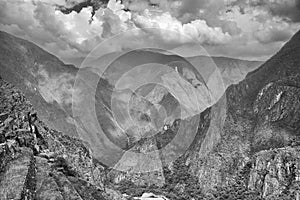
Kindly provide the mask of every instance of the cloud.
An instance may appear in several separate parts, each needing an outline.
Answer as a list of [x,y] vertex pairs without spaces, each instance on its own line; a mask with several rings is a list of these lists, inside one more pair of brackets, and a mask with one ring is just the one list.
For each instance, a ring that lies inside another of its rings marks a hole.
[[[4,2],[0,0],[0,28],[12,34],[34,42],[43,47],[47,50],[63,59],[71,57],[83,57],[100,42],[103,40],[101,36],[103,29],[102,25],[104,23],[95,18],[92,24],[88,22],[92,8],[83,8],[80,13],[73,12],[67,15],[64,14],[56,10],[52,3],[39,1],[33,2],[12,0]],[[53,3],[59,3],[57,1]]]
[[38,2],[34,11],[34,16],[37,21],[39,25],[43,27],[43,29],[53,35],[53,37],[57,38],[63,41],[72,48],[84,53],[89,51],[93,48],[95,44],[101,41],[102,26],[102,22],[96,22],[91,25],[88,24],[87,20],[90,10],[91,9],[84,9],[80,14],[80,15],[73,13],[69,15],[64,15],[55,11],[52,7],[46,5],[40,2]]
[[107,5],[109,1],[110,0],[66,0],[65,3],[65,5],[62,5],[56,4],[57,9],[61,11],[61,12],[65,14],[69,14],[74,11],[75,12],[79,13],[81,12],[83,8],[87,8],[90,7],[92,8],[91,13],[91,19],[90,23],[92,21],[95,14],[97,10],[98,10],[101,8],[105,8]]
[[[199,18],[207,22],[208,26],[215,27],[220,27],[230,34],[235,35],[240,33],[240,29],[236,26],[235,22],[223,20],[218,19],[219,14],[220,10],[225,8],[225,1],[195,0],[153,0],[122,0],[122,8],[119,9],[125,10],[132,14],[142,14],[145,10],[149,10],[151,12],[159,11],[163,13],[169,13],[180,21],[184,24],[189,23]],[[59,8],[63,13],[68,14],[73,11],[80,12],[83,7],[93,7],[92,16],[96,13],[94,12],[100,8],[110,7],[111,2],[116,2],[116,0],[107,1],[105,0],[84,0],[82,1],[70,1],[73,2],[71,5],[61,6]],[[105,24],[108,29],[113,29],[111,23],[107,23],[109,24]],[[108,21],[114,21],[119,24],[117,20],[112,20],[107,17]],[[111,15],[109,15],[113,18],[117,18]]]
[[282,17],[287,18],[295,22],[300,22],[300,0],[257,0],[252,2],[252,5],[257,6],[264,7],[270,11],[273,15]]
[[[78,64],[94,47],[110,38],[122,33],[122,37],[118,37],[105,44],[109,52],[146,46],[155,47],[175,48],[179,46],[197,42],[210,49],[212,53],[232,56],[261,57],[255,53],[255,48],[264,48],[262,54],[265,58],[268,53],[272,53],[286,41],[300,28],[298,17],[299,0],[195,0],[125,0],[121,1],[111,0],[46,0],[40,1],[18,0],[4,1],[0,0],[0,29],[15,35],[34,42],[66,61],[71,61]],[[89,20],[93,14],[93,21]],[[249,50],[244,47],[253,48]],[[235,49],[246,52],[239,52]]]
[[254,33],[254,37],[260,42],[263,44],[266,44],[274,42],[282,42],[286,41],[290,38],[291,38],[294,32],[293,31],[287,23],[281,23],[280,26],[275,26],[264,24],[258,31]]
[[183,24],[175,18],[170,15],[170,13],[164,13],[160,15],[154,14],[147,10],[141,15],[135,15],[133,20],[136,25],[140,28],[152,34],[156,35],[160,38],[163,38],[163,40],[168,41],[175,43],[188,43],[197,42],[203,44],[209,44],[213,45],[226,43],[230,39],[230,35],[227,33],[223,33],[222,28],[213,28],[208,26],[204,20],[195,20],[189,23]]
[[185,2],[184,0],[179,10],[179,16],[186,16],[188,14],[198,15],[200,12],[200,10],[203,10],[208,8],[211,1],[209,0],[196,0],[198,1],[192,0],[186,0]]
[[271,14],[274,16],[282,17],[284,19],[294,22],[300,22],[300,0],[251,0],[253,1],[245,0],[234,0],[229,2],[232,4],[230,5],[235,6],[239,6],[241,10],[243,10],[247,7],[255,7],[266,10]]
[[103,31],[102,36],[103,38],[107,38],[112,36],[118,34],[123,31],[134,28],[134,26],[132,22],[130,22],[131,18],[131,14],[130,12],[126,12],[123,10],[121,10],[125,7],[119,3],[120,2],[110,1],[108,5],[109,9],[105,9],[103,14],[99,19],[103,21]]
[[160,10],[164,12],[170,12],[178,10],[182,3],[182,0],[122,0],[122,4],[124,5],[124,9],[135,13],[138,12],[142,12],[147,9],[150,10]]
[[241,33],[241,30],[234,21],[222,18],[223,12],[224,14],[227,9],[227,8],[224,0],[219,1],[213,0],[196,0],[198,1],[190,0],[185,0],[187,1],[182,1],[182,3],[177,12],[173,12],[173,15],[177,18],[183,23],[188,23],[197,19],[200,19],[205,20],[209,27],[220,27],[226,34],[226,32],[230,34],[231,35],[237,35]]

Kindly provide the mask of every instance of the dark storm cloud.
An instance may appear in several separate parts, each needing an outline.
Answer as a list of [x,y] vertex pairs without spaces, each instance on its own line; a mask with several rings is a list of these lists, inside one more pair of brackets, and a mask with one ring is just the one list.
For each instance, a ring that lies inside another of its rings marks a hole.
[[83,8],[92,7],[91,18],[92,20],[95,13],[96,11],[102,7],[106,7],[109,1],[110,0],[84,0],[80,2],[76,1],[69,0],[65,0],[66,5],[56,5],[57,9],[61,11],[62,13],[67,14],[68,14],[74,11],[78,13],[81,12],[81,11]]
[[[65,5],[57,5],[58,9],[65,14],[68,14],[74,11],[78,13],[84,8],[88,7],[92,7],[94,12],[100,8],[105,8],[109,2],[109,0],[84,0],[80,1],[72,0],[65,0]],[[121,0],[121,3],[125,6],[124,10],[129,11],[136,12],[143,11],[148,8],[159,8],[167,6],[169,0]]]
[[182,0],[121,0],[121,3],[125,6],[124,10],[134,12],[142,12],[146,9],[158,9],[163,11],[167,11],[171,13],[176,12],[178,11],[178,7],[175,5],[183,4],[184,1]]

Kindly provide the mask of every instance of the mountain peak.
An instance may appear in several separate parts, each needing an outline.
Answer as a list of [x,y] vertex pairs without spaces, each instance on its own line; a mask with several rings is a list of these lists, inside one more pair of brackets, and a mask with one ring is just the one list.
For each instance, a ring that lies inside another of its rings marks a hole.
[[295,70],[299,70],[299,68],[298,64],[300,61],[299,55],[300,53],[300,31],[298,31],[279,51],[260,67],[256,70],[253,71],[248,74],[246,80],[244,81],[247,81],[247,79],[253,79],[255,76],[255,79],[260,79],[260,81],[269,81],[280,78],[281,77],[293,75]]

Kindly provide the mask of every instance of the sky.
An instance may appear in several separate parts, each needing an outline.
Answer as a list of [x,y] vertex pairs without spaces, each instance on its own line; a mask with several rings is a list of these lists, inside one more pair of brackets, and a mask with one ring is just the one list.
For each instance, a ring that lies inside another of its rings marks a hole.
[[266,60],[280,49],[300,28],[300,0],[126,0],[120,1],[110,0],[0,0],[0,30],[4,31],[33,42],[68,63],[72,63],[78,66],[84,57],[90,53],[94,48],[106,41],[106,46],[111,52],[150,46],[153,47],[157,46],[169,49],[175,49],[183,55],[192,56],[196,55],[195,45],[201,45],[211,56],[222,56],[252,60]]

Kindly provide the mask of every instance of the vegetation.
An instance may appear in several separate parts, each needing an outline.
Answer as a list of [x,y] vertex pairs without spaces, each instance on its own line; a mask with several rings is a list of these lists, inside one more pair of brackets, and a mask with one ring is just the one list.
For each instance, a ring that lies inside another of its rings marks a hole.
[[198,200],[205,199],[205,195],[202,192],[197,178],[188,172],[188,167],[185,163],[185,159],[182,157],[175,162],[173,168],[172,173],[168,168],[164,167],[164,174],[166,183],[163,187],[159,187],[154,185],[144,186],[137,186],[130,181],[125,180],[120,183],[118,189],[122,193],[126,193],[132,197],[136,197],[140,196],[144,193],[147,192],[147,193],[151,192],[155,194],[163,195],[173,200],[186,200],[193,199]]

